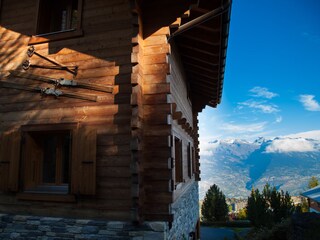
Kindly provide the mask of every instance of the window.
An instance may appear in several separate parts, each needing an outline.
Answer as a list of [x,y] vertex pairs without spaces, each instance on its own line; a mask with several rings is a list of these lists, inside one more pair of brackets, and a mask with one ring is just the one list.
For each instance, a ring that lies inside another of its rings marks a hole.
[[88,126],[78,126],[78,124],[56,124],[48,125],[26,125],[15,131],[6,133],[2,133],[0,140],[0,191],[11,192],[17,192],[17,198],[28,200],[51,201],[69,201],[74,194],[79,195],[94,195],[96,191],[96,129]]
[[24,185],[24,190],[28,192],[39,192],[62,193],[69,193],[70,172],[71,146],[71,131],[47,131],[49,132],[41,131],[37,131],[35,132],[27,132],[25,137],[26,145],[25,149]]
[[192,144],[188,143],[187,152],[188,168],[188,177],[191,178],[192,176],[193,171],[192,167],[193,169],[192,164],[193,166],[192,160],[191,145]]
[[192,173],[195,174],[196,172],[196,160],[195,151],[194,147],[191,147],[192,161]]
[[183,166],[182,149],[182,142],[179,138],[175,137],[175,172],[175,180],[176,184],[182,182],[183,182]]
[[40,3],[39,8],[38,25],[37,34],[45,34],[77,29],[78,20],[78,0],[41,0]]
[[81,25],[82,5],[82,0],[39,0],[37,24],[34,37],[33,35],[28,45],[39,43],[57,40],[80,36],[82,35]]

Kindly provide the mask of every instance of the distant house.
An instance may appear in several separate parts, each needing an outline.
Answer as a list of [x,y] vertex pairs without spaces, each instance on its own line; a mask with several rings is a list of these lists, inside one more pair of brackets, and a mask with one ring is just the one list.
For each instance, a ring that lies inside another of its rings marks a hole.
[[307,198],[308,200],[309,207],[309,211],[312,212],[320,213],[320,186],[317,186],[313,188],[308,190],[308,191],[302,193],[301,195]]

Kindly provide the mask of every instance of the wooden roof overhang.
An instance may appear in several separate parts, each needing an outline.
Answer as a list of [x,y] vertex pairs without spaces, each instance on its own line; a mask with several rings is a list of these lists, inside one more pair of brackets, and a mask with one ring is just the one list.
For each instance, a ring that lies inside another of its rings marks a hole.
[[231,0],[158,0],[149,1],[143,0],[137,0],[140,4],[143,14],[143,36],[147,37],[154,32],[164,26],[170,26],[177,18],[182,17],[180,26],[175,28],[171,28],[171,34],[167,40],[174,41],[180,55],[189,87],[189,92],[193,105],[194,111],[199,112],[207,105],[215,108],[221,101],[223,83],[226,60],[226,54],[228,38],[231,9]]
[[200,112],[207,105],[215,108],[221,101],[224,76],[226,61],[226,56],[229,28],[231,8],[231,0],[221,0],[217,1],[209,0],[200,0],[198,4],[190,9],[189,18],[183,18],[180,27],[170,36],[169,41],[173,40],[178,47],[181,59],[189,86],[189,94],[191,97],[195,111]]

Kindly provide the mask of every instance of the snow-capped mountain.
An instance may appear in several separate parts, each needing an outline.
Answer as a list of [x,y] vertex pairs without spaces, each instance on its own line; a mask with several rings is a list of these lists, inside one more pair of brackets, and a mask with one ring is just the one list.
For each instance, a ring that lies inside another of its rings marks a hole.
[[298,136],[287,136],[271,139],[259,138],[252,142],[235,139],[213,141],[206,144],[201,149],[200,154],[201,172],[200,193],[200,198],[203,198],[207,189],[213,184],[217,184],[227,197],[232,197],[243,198],[248,196],[252,187],[261,189],[268,182],[276,187],[285,191],[289,191],[291,195],[297,195],[306,189],[306,186],[312,175],[320,178],[320,139],[303,138]]

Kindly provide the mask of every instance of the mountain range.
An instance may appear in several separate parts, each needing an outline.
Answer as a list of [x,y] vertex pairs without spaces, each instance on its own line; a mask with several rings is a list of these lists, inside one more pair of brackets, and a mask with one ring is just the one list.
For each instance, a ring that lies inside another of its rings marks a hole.
[[203,199],[208,188],[213,184],[218,185],[225,195],[230,198],[247,198],[252,188],[257,188],[262,189],[267,182],[273,186],[280,190],[288,191],[293,196],[298,195],[306,189],[308,182],[312,176],[320,177],[320,131],[315,131],[319,134],[310,138],[306,135],[302,135],[303,137],[296,135],[266,139],[261,137],[253,141],[235,139],[223,140],[217,140],[207,143],[200,153],[201,172],[200,193],[200,199]]

